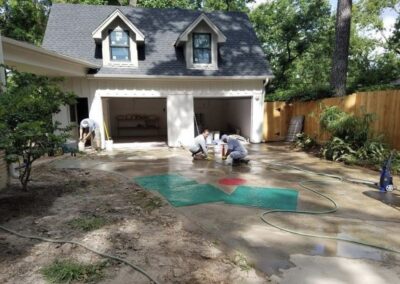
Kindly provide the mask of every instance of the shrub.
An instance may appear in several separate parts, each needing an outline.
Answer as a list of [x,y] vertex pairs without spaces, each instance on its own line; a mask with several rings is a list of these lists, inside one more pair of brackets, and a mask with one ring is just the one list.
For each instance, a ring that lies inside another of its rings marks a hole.
[[314,138],[311,137],[304,133],[300,133],[296,134],[296,139],[294,143],[295,145],[295,147],[300,148],[304,150],[309,150],[317,146],[317,144]]
[[371,124],[375,119],[375,115],[368,113],[364,113],[360,116],[355,116],[354,114],[350,114],[343,111],[337,106],[333,106],[329,107],[325,107],[322,112],[320,118],[320,124],[321,128],[329,133],[334,137],[340,138],[340,139],[354,147],[360,147],[364,145],[370,137],[370,128]]
[[52,121],[52,114],[59,112],[61,106],[75,102],[75,94],[63,92],[59,86],[59,79],[51,79],[46,77],[13,71],[8,76],[7,89],[0,96],[0,149],[4,149],[6,153],[6,157],[9,162],[19,162],[20,180],[23,190],[27,190],[33,162],[42,156],[53,151],[62,145],[69,134],[70,127],[61,128],[59,123]]
[[[383,137],[374,137],[370,132],[370,127],[375,118],[374,114],[364,113],[360,116],[356,116],[345,112],[341,110],[336,106],[324,108],[320,118],[320,124],[322,129],[326,131],[331,135],[331,139],[322,147],[321,154],[325,159],[344,162],[349,164],[353,164],[367,166],[372,166],[379,169],[390,155],[391,150],[389,146],[383,142]],[[400,171],[400,155],[396,152],[392,161],[392,169],[395,174]]]

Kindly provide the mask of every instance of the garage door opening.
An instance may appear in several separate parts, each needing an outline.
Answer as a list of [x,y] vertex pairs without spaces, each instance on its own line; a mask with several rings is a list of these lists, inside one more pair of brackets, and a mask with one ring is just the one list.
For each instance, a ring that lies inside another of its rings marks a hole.
[[166,98],[103,98],[103,109],[104,121],[110,136],[114,141],[114,143],[154,142],[167,142]]
[[[251,134],[251,98],[194,98],[194,110],[198,127],[201,132],[203,128],[207,128],[211,131],[219,131],[221,135],[224,134],[238,134],[248,139]],[[195,123],[195,131],[197,135],[197,128]]]

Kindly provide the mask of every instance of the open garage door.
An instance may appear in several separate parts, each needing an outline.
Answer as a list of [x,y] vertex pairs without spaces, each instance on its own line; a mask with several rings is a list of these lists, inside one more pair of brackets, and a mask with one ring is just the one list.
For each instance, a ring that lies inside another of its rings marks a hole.
[[221,135],[224,134],[237,134],[249,139],[251,135],[251,98],[194,98],[194,111],[196,116],[196,120],[200,130],[207,128],[211,131],[219,131]]
[[167,142],[166,98],[103,98],[103,110],[104,120],[110,136],[111,136],[115,143],[153,142]]

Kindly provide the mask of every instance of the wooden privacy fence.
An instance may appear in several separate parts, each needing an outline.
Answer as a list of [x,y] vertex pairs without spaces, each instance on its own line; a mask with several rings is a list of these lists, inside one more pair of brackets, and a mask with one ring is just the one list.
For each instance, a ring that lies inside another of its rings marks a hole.
[[330,106],[334,105],[339,106],[343,111],[359,114],[363,111],[376,114],[376,120],[372,126],[374,134],[384,134],[386,140],[392,147],[400,150],[400,90],[389,90],[387,91],[362,92],[343,97],[329,98],[315,101],[287,103],[283,102],[266,102],[264,113],[264,125],[263,132],[265,141],[281,141],[285,139],[290,120],[293,116],[304,115],[305,118],[303,131],[307,134],[317,139],[318,142],[324,142],[330,137],[320,129],[319,120],[321,110],[321,106]]

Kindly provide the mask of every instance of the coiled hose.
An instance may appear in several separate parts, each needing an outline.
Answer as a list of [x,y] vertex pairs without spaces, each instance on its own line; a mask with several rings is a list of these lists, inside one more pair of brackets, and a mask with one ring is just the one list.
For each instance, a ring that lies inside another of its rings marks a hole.
[[66,244],[66,243],[71,244],[77,245],[86,249],[87,250],[92,252],[103,257],[123,263],[129,266],[135,270],[139,272],[149,279],[152,283],[159,284],[157,281],[141,268],[131,263],[126,260],[113,255],[108,254],[96,250],[79,242],[67,240],[57,240],[35,236],[29,235],[25,235],[5,227],[0,225],[0,229],[9,233],[17,236],[23,238],[42,241],[51,243]]
[[[283,231],[297,235],[309,237],[316,238],[340,241],[366,246],[394,253],[400,254],[400,251],[393,249],[368,243],[360,241],[354,240],[338,237],[334,237],[325,235],[311,234],[303,232],[297,231],[292,230],[275,224],[268,220],[267,220],[266,216],[270,214],[277,213],[289,213],[300,214],[317,215],[328,214],[333,213],[337,211],[338,207],[337,203],[330,197],[322,193],[321,193],[306,184],[315,183],[320,183],[320,180],[307,180],[299,182],[300,186],[305,189],[327,200],[331,203],[332,207],[328,209],[319,211],[313,211],[303,210],[299,211],[295,210],[287,210],[275,209],[266,211],[261,214],[260,218],[264,222],[270,226]],[[374,182],[358,179],[344,178],[340,176],[317,172],[310,171],[299,167],[285,164],[269,162],[268,161],[267,165],[274,167],[293,169],[302,172],[306,173],[330,178],[335,179],[340,182],[349,182],[363,184],[369,184],[367,185],[375,184]]]

